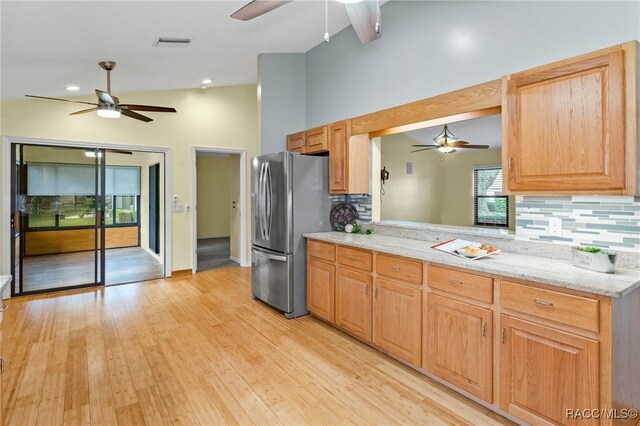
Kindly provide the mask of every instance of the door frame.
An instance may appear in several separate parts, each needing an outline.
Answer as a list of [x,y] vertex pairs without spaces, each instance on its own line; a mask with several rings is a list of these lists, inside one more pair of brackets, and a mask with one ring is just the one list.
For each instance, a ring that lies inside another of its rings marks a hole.
[[244,267],[251,266],[248,262],[247,243],[247,179],[246,150],[223,147],[215,147],[191,146],[192,193],[191,196],[193,208],[193,212],[191,216],[192,228],[192,272],[194,275],[197,271],[197,187],[196,158],[198,153],[205,154],[233,154],[240,155],[239,185],[240,191],[240,240],[240,266]]
[[[2,172],[1,176],[2,180],[0,191],[2,202],[0,227],[2,225],[2,240],[0,244],[2,255],[0,265],[2,271],[10,271],[11,254],[10,239],[5,236],[10,227],[11,208],[10,204],[11,190],[11,157],[10,148],[12,143],[36,145],[41,145],[65,147],[111,149],[164,153],[165,171],[164,175],[165,194],[171,194],[172,158],[172,152],[170,148],[157,146],[132,145],[109,142],[83,141],[71,141],[55,139],[36,138],[13,136],[2,136]],[[171,266],[172,262],[171,249],[172,221],[171,204],[165,198],[165,221],[164,225],[165,243],[164,276],[169,278],[172,270]],[[4,294],[3,298],[10,297],[10,294]]]

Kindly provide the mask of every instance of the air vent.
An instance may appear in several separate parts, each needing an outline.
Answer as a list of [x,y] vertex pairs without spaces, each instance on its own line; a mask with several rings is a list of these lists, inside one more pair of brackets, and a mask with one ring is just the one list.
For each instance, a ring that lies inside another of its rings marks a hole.
[[154,41],[153,46],[158,47],[179,47],[183,48],[188,46],[192,39],[186,38],[159,37]]

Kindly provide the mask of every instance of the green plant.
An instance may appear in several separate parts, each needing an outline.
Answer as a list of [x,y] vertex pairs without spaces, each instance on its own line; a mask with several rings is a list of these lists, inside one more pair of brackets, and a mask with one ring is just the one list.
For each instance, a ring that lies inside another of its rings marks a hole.
[[611,255],[615,254],[615,253],[609,250],[603,249],[596,247],[586,246],[588,247],[576,247],[577,250],[580,251],[591,253],[598,253],[607,255]]

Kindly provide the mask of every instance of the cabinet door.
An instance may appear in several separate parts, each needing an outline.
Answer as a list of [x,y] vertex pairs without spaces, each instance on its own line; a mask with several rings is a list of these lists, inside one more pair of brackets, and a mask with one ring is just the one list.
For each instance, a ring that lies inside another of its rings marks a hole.
[[505,165],[509,190],[521,192],[567,192],[573,190],[592,193],[605,192],[623,193],[625,185],[624,51],[617,51],[543,67],[503,78],[503,117]]
[[492,310],[457,301],[429,293],[427,297],[427,340],[425,357],[423,366],[432,373],[453,384],[490,403],[492,402],[492,341]]
[[305,153],[315,153],[327,151],[328,147],[328,134],[327,126],[323,126],[306,131],[305,139],[306,137],[305,146]]
[[335,269],[334,265],[323,262],[313,259],[309,259],[307,265],[307,309],[314,314],[328,321],[335,322],[335,310],[334,306],[335,294]]
[[406,360],[415,365],[420,365],[421,359],[421,325],[422,303],[422,290],[377,278],[375,287],[374,318],[375,326],[374,343],[384,349]]
[[337,272],[336,301],[336,324],[341,327],[366,340],[370,341],[372,337],[372,280],[371,276],[341,268]]
[[305,132],[304,131],[293,134],[287,136],[287,151],[303,153],[305,149]]
[[330,125],[329,132],[329,146],[330,168],[330,192],[334,193],[343,193],[347,191],[347,151],[349,139],[348,121],[340,121]]
[[501,315],[502,341],[500,352],[500,405],[502,409],[532,424],[592,424],[598,421],[580,420],[576,422],[566,418],[566,409],[599,408],[599,398],[598,342],[548,327]]

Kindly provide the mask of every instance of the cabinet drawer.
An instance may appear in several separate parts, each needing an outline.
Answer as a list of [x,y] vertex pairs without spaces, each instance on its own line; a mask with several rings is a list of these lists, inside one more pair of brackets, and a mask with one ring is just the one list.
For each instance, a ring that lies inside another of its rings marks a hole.
[[376,260],[376,271],[379,275],[383,275],[392,278],[401,280],[419,285],[422,284],[422,262],[410,260],[387,255],[378,254]]
[[333,244],[327,243],[312,240],[308,240],[307,249],[308,256],[316,258],[325,260],[331,262],[335,262],[335,247]]
[[305,147],[305,153],[314,153],[327,151],[328,147],[327,126],[323,126],[317,128],[311,129],[306,132]]
[[487,303],[493,303],[493,279],[471,273],[463,272],[446,268],[430,265],[428,268],[428,286],[431,288],[466,297]]
[[502,279],[500,289],[500,299],[501,307],[506,308],[545,319],[591,331],[598,331],[598,316],[599,301],[594,299],[572,295],[552,290],[543,289],[507,281]]
[[372,253],[368,251],[353,249],[339,246],[337,249],[337,257],[338,263],[368,272],[372,272]]

